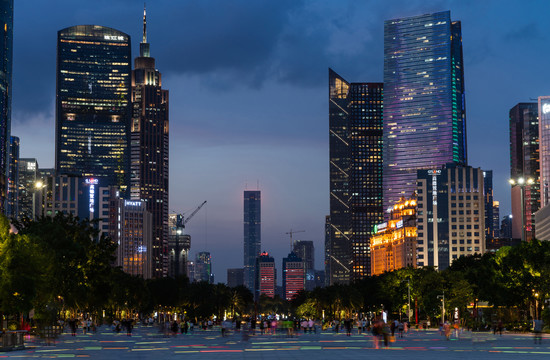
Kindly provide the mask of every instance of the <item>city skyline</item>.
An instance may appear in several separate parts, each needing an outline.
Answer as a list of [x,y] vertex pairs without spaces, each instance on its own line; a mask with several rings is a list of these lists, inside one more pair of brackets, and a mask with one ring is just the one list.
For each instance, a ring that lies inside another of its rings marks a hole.
[[[191,222],[187,229],[192,236],[191,255],[205,249],[211,252],[217,281],[224,281],[226,267],[239,267],[242,257],[242,191],[259,179],[263,199],[262,248],[279,260],[288,253],[286,231],[293,228],[307,230],[299,239],[315,241],[316,268],[321,269],[323,260],[324,216],[328,214],[328,191],[326,71],[331,66],[345,78],[368,82],[383,81],[383,20],[450,10],[453,18],[462,21],[470,165],[494,171],[495,200],[500,201],[502,216],[510,213],[508,111],[516,104],[550,93],[541,74],[546,50],[541,44],[546,39],[543,14],[550,4],[535,1],[529,8],[516,6],[519,2],[505,3],[462,4],[450,1],[377,4],[322,2],[305,5],[301,2],[253,3],[237,1],[233,4],[173,4],[160,0],[148,9],[152,50],[164,75],[164,85],[171,90],[171,209],[179,213],[194,208],[206,198],[211,206]],[[55,36],[60,29],[81,24],[92,24],[116,28],[132,36],[134,58],[141,29],[141,5],[130,1],[100,2],[90,5],[61,1],[51,4],[32,1],[15,4],[12,135],[20,137],[21,158],[37,158],[41,168],[54,167]]]

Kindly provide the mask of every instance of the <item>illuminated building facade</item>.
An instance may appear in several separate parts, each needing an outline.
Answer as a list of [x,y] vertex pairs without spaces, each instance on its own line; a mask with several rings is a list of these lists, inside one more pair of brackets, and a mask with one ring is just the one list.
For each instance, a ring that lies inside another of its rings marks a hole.
[[326,254],[327,284],[344,283],[368,276],[370,272],[370,237],[376,225],[383,221],[382,159],[383,125],[382,117],[383,83],[349,83],[329,68],[329,136],[330,178],[330,218]]
[[191,242],[191,236],[187,234],[184,234],[183,227],[181,224],[183,220],[183,216],[180,214],[169,214],[169,239],[168,243],[169,265],[169,276],[175,278],[182,275],[186,275],[186,266],[188,259]]
[[19,181],[19,161],[20,141],[18,137],[12,136],[10,138],[8,170],[7,185],[7,192],[6,215],[9,218],[17,218],[19,211],[19,199],[18,195]]
[[[38,165],[36,158],[19,158],[19,170],[18,195],[19,209],[18,218],[21,219],[27,217],[32,220],[33,210],[33,194],[35,194],[35,185],[38,179],[40,179]],[[35,199],[35,206],[36,204],[36,197]]]
[[282,263],[283,288],[284,299],[288,301],[292,300],[299,292],[305,290],[305,264],[302,258],[292,251],[288,256],[289,257],[284,258]]
[[134,69],[132,73],[132,92],[131,96],[132,104],[131,135],[131,183],[130,194],[132,200],[141,200],[146,204],[147,210],[153,215],[153,240],[152,255],[153,277],[162,277],[168,275],[170,265],[168,212],[169,206],[169,169],[168,165],[169,157],[169,139],[168,90],[162,89],[161,73],[155,69],[155,59],[150,54],[146,30],[146,17],[144,11],[143,24],[143,39],[140,45],[140,56],[135,59]]
[[493,220],[492,218],[493,224],[493,238],[499,238],[500,236],[500,205],[499,201],[493,201]]
[[108,180],[100,178],[87,178],[64,175],[57,176],[48,176],[41,179],[44,185],[42,189],[36,190],[36,205],[38,209],[35,216],[45,216],[52,217],[59,213],[70,214],[81,219],[98,220],[97,227],[100,236],[104,233],[109,234],[109,217],[110,199],[111,195],[108,184]]
[[461,166],[451,163],[439,169],[425,170],[418,170],[417,189],[417,266],[433,266],[440,270],[448,268],[453,260],[463,256],[485,253],[485,215],[484,184],[483,171],[479,168],[475,168],[468,166]]
[[14,0],[0,0],[0,23],[3,24],[0,39],[0,212],[4,214],[6,207],[7,185],[7,178],[8,174],[11,124],[12,75],[13,51],[13,10]]
[[448,163],[467,165],[466,126],[461,25],[460,21],[452,21],[449,11],[436,13],[385,21],[384,26],[384,208],[388,209],[403,196],[408,196],[416,190],[417,169],[438,169]]
[[146,279],[152,278],[152,254],[149,250],[152,245],[152,217],[151,213],[147,211],[145,203],[141,201],[127,200],[120,198],[118,190],[111,188],[111,204],[110,229],[111,239],[118,244],[117,253],[117,266],[121,267],[123,271],[129,274],[142,277]]
[[494,231],[493,214],[493,205],[494,201],[493,190],[493,170],[483,171],[484,186],[483,189],[484,193],[483,193],[485,204],[484,203],[485,215],[485,238],[489,239],[493,238]]
[[417,238],[416,217],[416,195],[410,199],[401,198],[399,202],[395,203],[392,208],[389,221],[378,225],[376,233],[371,239],[370,245],[371,249],[371,275],[378,275],[385,272],[407,267],[411,267],[416,268],[416,242]]
[[526,184],[523,188],[523,202],[522,199],[521,189],[518,185],[511,188],[512,213],[513,217],[512,238],[522,239],[522,213],[524,217],[526,240],[532,239],[535,233],[535,228],[534,213],[540,209],[541,202],[540,191],[539,141],[539,134],[538,103],[519,103],[509,111],[510,151],[510,178],[516,180],[520,178],[529,179],[533,179],[533,184]]
[[129,180],[129,154],[128,150],[130,117],[130,63],[131,57],[130,36],[114,29],[92,25],[81,25],[59,30],[57,42],[57,85],[56,108],[56,153],[55,164],[57,175],[66,175],[86,177],[104,177],[109,185],[117,185],[125,193]]
[[255,272],[257,268],[256,259],[260,253],[261,243],[261,192],[258,190],[252,191],[244,191],[244,263],[244,285],[254,293],[257,276],[256,276]]
[[550,162],[550,96],[540,96],[538,100],[539,128],[539,145],[540,167],[540,185],[541,207],[544,207],[549,204]]
[[277,284],[276,275],[276,271],[275,262],[274,258],[270,256],[267,252],[262,252],[256,259],[256,268],[255,275],[256,273],[255,284],[255,300],[258,301],[261,295],[265,295],[272,298],[275,296],[276,284]]

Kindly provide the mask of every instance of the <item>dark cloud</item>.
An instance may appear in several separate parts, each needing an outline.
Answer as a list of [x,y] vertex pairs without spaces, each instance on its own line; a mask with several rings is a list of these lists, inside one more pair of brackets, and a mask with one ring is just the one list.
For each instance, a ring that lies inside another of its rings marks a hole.
[[504,39],[507,41],[516,41],[520,42],[534,40],[540,40],[545,38],[545,37],[540,29],[537,24],[533,23],[529,23],[525,25],[511,31],[504,35]]

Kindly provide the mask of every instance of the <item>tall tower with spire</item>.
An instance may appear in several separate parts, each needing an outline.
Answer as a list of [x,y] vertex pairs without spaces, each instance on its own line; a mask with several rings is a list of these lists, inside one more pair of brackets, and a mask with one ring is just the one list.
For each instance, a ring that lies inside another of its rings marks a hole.
[[132,75],[132,112],[131,135],[131,168],[130,191],[132,200],[140,200],[145,202],[147,210],[152,213],[153,223],[153,234],[152,249],[145,249],[152,253],[152,277],[162,277],[167,276],[169,263],[168,246],[168,197],[169,183],[168,153],[169,137],[169,98],[168,90],[162,89],[161,74],[155,67],[155,59],[150,56],[150,48],[147,40],[146,17],[146,10],[144,6],[143,23],[143,39],[140,45],[140,56],[135,59],[134,68]]

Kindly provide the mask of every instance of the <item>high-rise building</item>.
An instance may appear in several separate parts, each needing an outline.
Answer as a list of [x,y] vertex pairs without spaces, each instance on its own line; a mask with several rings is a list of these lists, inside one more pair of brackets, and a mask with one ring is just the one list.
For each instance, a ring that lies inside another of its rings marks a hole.
[[401,200],[393,205],[390,215],[389,221],[378,225],[376,234],[371,239],[371,275],[378,275],[385,272],[407,267],[416,268],[416,255],[417,239],[416,216],[416,195],[409,199],[401,198]]
[[331,271],[325,275],[329,277],[329,284],[344,283],[367,276],[370,272],[370,238],[375,225],[383,221],[382,193],[382,117],[383,83],[350,83],[329,68],[329,146],[330,168],[330,231],[326,262]]
[[169,241],[168,245],[169,263],[169,276],[175,278],[182,275],[186,275],[187,262],[191,243],[191,236],[187,234],[184,234],[183,219],[183,215],[179,214],[169,214]]
[[500,205],[499,201],[493,201],[493,233],[492,237],[495,238],[499,238],[500,236]]
[[129,274],[143,277],[144,279],[148,279],[152,277],[152,269],[151,264],[152,258],[152,254],[149,250],[152,245],[152,217],[151,213],[147,211],[145,203],[141,201],[127,200],[120,198],[119,192],[111,186],[111,201],[114,206],[111,210],[110,223],[110,229],[111,239],[118,244],[117,253],[117,266],[121,267],[123,271]]
[[277,283],[275,262],[274,258],[270,256],[267,252],[262,252],[257,256],[256,261],[256,268],[255,275],[256,273],[255,284],[255,292],[254,292],[256,301],[258,301],[261,295],[265,295],[272,298],[275,296],[276,286]]
[[305,269],[304,267],[305,263],[302,258],[292,251],[286,258],[283,258],[282,265],[283,289],[284,299],[288,301],[292,300],[299,292],[305,290]]
[[169,157],[169,142],[168,90],[162,89],[161,73],[155,68],[155,59],[150,56],[149,46],[147,42],[146,21],[146,15],[144,9],[143,22],[143,39],[140,45],[140,56],[135,59],[135,68],[132,72],[132,91],[131,95],[132,107],[131,132],[131,172],[130,177],[131,185],[130,192],[132,200],[140,200],[145,203],[148,211],[152,214],[153,222],[152,272],[154,277],[168,276],[169,266],[168,241],[169,231],[168,221],[169,197],[168,187],[169,173],[168,165]]
[[32,218],[33,213],[37,213],[35,208],[34,212],[32,207],[36,205],[36,183],[39,178],[40,180],[37,160],[34,158],[20,158],[19,163],[19,185],[18,194],[19,212],[17,217],[20,219],[26,218]]
[[13,49],[13,10],[14,0],[0,0],[0,23],[3,24],[0,39],[0,213],[4,213],[6,208],[7,182],[8,172],[11,124],[12,75]]
[[433,266],[440,270],[448,268],[453,261],[461,256],[484,253],[486,243],[485,239],[484,184],[483,171],[479,168],[473,168],[469,166],[460,166],[450,163],[441,169],[425,170],[418,170],[417,205],[417,267]]
[[461,25],[460,21],[452,21],[449,11],[436,13],[385,21],[384,26],[384,209],[389,208],[402,197],[409,197],[416,189],[417,169],[438,169],[448,163],[467,165],[466,125]]
[[493,170],[483,171],[483,176],[484,184],[483,189],[484,193],[483,194],[485,203],[484,207],[485,211],[485,235],[486,239],[493,238],[494,230],[493,217],[494,219],[493,208],[494,201],[493,192]]
[[7,193],[6,216],[9,218],[17,218],[19,211],[18,197],[19,179],[19,156],[20,142],[18,137],[12,136],[10,138],[8,170],[7,185]]
[[325,279],[325,271],[323,270],[316,270],[315,273],[315,288],[320,287],[320,288],[325,287],[326,284]]
[[253,191],[248,191],[244,191],[244,263],[244,285],[253,292],[257,277],[255,273],[256,269],[256,258],[260,255],[261,241],[261,193],[259,190]]
[[313,290],[315,287],[314,248],[313,241],[296,240],[293,245],[293,251],[297,256],[301,258],[304,263],[305,281],[305,289],[309,291]]
[[509,112],[510,150],[510,177],[516,181],[521,178],[532,180],[532,184],[527,183],[522,187],[514,185],[511,189],[513,233],[512,238],[522,238],[522,215],[524,220],[526,240],[532,239],[535,232],[534,225],[534,213],[540,209],[540,177],[539,154],[539,134],[538,103],[518,103]]
[[130,63],[131,57],[130,36],[115,29],[93,25],[78,25],[58,31],[57,49],[56,141],[56,149],[55,166],[57,175],[65,175],[85,177],[104,177],[109,185],[117,185],[124,194],[129,182],[129,157],[130,93]]
[[503,216],[501,223],[500,230],[500,238],[507,239],[512,239],[512,221],[513,215]]
[[232,269],[227,269],[227,286],[231,288],[244,285],[244,269],[242,268],[230,268]]
[[215,283],[214,282],[214,276],[212,272],[212,268],[211,257],[210,252],[203,251],[196,254],[195,269],[194,279],[198,282],[205,281],[211,284]]
[[549,190],[550,178],[550,96],[542,96],[538,98],[538,108],[539,122],[538,126],[539,130],[539,149],[540,171],[540,186],[541,208],[549,204],[550,200]]

